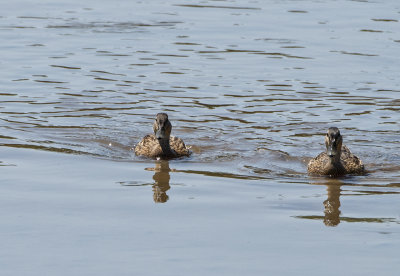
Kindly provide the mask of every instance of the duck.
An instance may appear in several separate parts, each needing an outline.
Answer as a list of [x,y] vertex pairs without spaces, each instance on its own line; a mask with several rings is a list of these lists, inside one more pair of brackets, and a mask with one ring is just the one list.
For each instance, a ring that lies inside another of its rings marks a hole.
[[356,156],[351,153],[347,146],[343,145],[343,139],[339,129],[336,127],[330,127],[325,135],[325,139],[326,151],[321,153],[314,158],[309,161],[307,169],[310,175],[325,175],[329,176],[334,177],[342,176],[346,174],[363,174],[365,170],[362,161]]
[[171,136],[172,125],[168,118],[168,115],[165,113],[157,113],[155,121],[153,124],[153,128],[154,134],[150,134],[145,136],[135,147],[134,151],[137,156],[142,156],[155,159],[161,159],[165,160],[182,157],[188,156],[192,153],[185,144],[182,139],[177,137]]

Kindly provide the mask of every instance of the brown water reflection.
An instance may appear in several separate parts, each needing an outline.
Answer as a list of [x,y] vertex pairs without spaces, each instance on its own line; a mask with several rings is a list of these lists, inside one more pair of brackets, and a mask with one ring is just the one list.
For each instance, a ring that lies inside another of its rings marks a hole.
[[341,213],[339,209],[340,207],[340,199],[341,191],[340,187],[344,184],[339,180],[337,180],[325,185],[327,186],[327,199],[323,202],[324,206],[324,215],[325,213],[324,220],[324,224],[327,226],[335,226],[339,224],[340,222],[340,215]]
[[176,170],[170,169],[168,160],[156,160],[155,163],[155,167],[149,167],[144,169],[147,171],[154,171],[153,177],[154,183],[151,184],[147,183],[143,183],[139,181],[133,180],[135,181],[122,181],[117,183],[124,186],[140,187],[143,186],[152,186],[153,194],[153,199],[155,203],[164,203],[168,201],[169,197],[166,192],[170,189],[170,172]]
[[[326,200],[323,201],[324,211],[324,216],[315,215],[307,216],[295,216],[296,218],[316,220],[322,220],[325,225],[329,227],[334,227],[338,225],[343,221],[348,222],[359,222],[382,223],[386,223],[390,222],[400,224],[400,220],[393,218],[352,217],[342,216],[340,208],[341,204],[341,196],[358,195],[371,195],[394,194],[400,194],[400,191],[391,189],[388,191],[382,191],[382,186],[378,185],[357,183],[357,182],[350,183],[341,179],[325,178],[327,179],[321,179],[317,181],[313,181],[309,184],[316,185],[322,185],[326,186]],[[385,187],[395,187],[393,184],[389,184]],[[342,190],[344,186],[346,189]],[[375,188],[381,188],[379,189],[373,189]]]
[[155,163],[155,167],[153,168],[148,168],[145,170],[154,170],[153,180],[155,181],[152,187],[153,191],[153,199],[155,203],[164,203],[168,201],[169,197],[166,192],[170,189],[170,174],[169,174],[171,170],[169,166],[169,161],[165,160],[160,160]]

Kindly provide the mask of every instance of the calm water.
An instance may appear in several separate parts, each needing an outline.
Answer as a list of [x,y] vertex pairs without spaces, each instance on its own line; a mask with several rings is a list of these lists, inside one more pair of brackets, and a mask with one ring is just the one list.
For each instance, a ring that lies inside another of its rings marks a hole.
[[[3,1],[0,13],[1,58],[0,115],[0,192],[1,238],[0,262],[4,275],[155,275],[235,275],[271,273],[283,275],[304,274],[397,275],[400,265],[397,257],[400,244],[400,111],[400,4],[396,1],[134,1],[21,1]],[[367,175],[334,179],[307,177],[306,162],[323,150],[323,134],[330,125],[340,127],[346,145],[365,162]],[[167,112],[173,125],[173,134],[182,138],[193,150],[191,158],[161,162],[135,157],[131,149],[143,136],[151,132],[155,113]]]

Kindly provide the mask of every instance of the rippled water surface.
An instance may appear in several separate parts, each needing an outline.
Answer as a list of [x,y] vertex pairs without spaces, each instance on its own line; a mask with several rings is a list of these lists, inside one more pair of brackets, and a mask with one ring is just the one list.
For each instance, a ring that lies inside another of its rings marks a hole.
[[[400,4],[396,1],[234,1],[21,1],[3,1],[0,13],[1,58],[0,119],[1,240],[6,246],[0,252],[0,262],[7,275],[42,275],[48,272],[57,275],[121,275],[165,273],[169,275],[244,274],[278,273],[286,275],[301,272],[311,275],[334,271],[354,275],[374,272],[383,275],[396,275],[400,266],[396,257],[400,243],[400,139]],[[323,135],[329,126],[339,126],[345,143],[365,164],[368,174],[337,179],[309,177],[305,171],[308,160],[323,150]],[[174,134],[183,139],[193,152],[190,158],[162,162],[136,157],[131,150],[141,138],[152,131],[152,124],[157,112],[168,112]]]

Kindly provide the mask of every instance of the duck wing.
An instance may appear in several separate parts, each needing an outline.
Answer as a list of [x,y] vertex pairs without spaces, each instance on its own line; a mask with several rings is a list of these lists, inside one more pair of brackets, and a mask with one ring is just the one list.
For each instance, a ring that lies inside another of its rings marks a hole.
[[134,151],[136,155],[141,156],[153,157],[157,155],[157,152],[161,152],[162,151],[158,141],[154,135],[146,135],[136,146]]
[[170,138],[170,147],[174,150],[178,157],[179,156],[188,156],[192,153],[191,152],[186,146],[182,139],[172,136]]
[[364,166],[362,162],[358,157],[351,153],[351,151],[346,147],[348,146],[343,145],[342,148],[341,157],[341,161],[347,173],[359,174],[364,172]]
[[324,174],[324,170],[325,166],[329,160],[328,161],[329,158],[325,152],[322,152],[314,158],[310,160],[307,167],[308,173],[313,174]]

